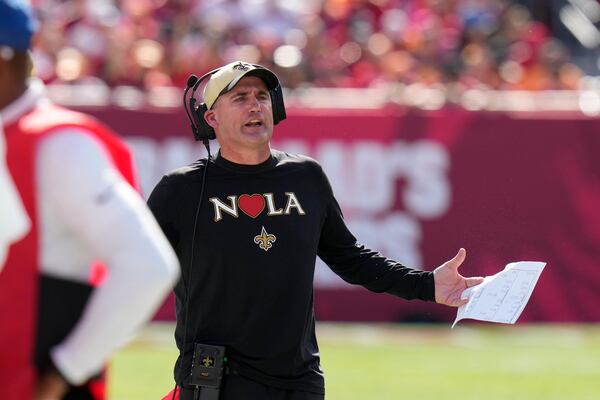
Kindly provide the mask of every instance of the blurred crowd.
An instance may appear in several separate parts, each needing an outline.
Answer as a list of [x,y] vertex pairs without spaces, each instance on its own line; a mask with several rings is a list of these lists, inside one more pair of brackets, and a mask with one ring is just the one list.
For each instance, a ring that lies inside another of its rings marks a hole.
[[83,83],[96,82],[110,86],[129,85],[147,90],[162,86],[184,86],[190,72],[199,75],[228,62],[239,59],[261,64],[273,69],[280,77],[284,86],[292,89],[306,87],[380,87],[391,82],[445,87],[536,90],[553,89],[576,89],[583,73],[570,59],[568,50],[542,23],[535,21],[525,7],[508,0],[165,0],[32,0],[42,25],[35,41],[36,73],[47,82]]

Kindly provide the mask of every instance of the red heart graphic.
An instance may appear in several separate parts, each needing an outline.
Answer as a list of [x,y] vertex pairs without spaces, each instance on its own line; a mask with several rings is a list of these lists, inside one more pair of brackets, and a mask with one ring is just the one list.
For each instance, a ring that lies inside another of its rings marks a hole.
[[238,202],[239,208],[247,215],[253,218],[256,218],[262,212],[265,207],[265,200],[263,196],[259,194],[255,194],[251,195],[244,194],[238,197]]

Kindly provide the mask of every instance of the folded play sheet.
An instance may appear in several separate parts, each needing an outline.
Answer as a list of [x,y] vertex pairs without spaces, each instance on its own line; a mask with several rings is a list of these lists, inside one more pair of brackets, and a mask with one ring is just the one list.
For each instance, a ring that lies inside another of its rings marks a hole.
[[456,318],[452,326],[462,319],[472,319],[491,322],[513,324],[517,321],[529,299],[546,262],[521,261],[507,264],[503,270],[494,275],[485,277],[484,282],[476,286],[467,289],[462,293],[461,298],[469,298],[469,302],[458,309]]

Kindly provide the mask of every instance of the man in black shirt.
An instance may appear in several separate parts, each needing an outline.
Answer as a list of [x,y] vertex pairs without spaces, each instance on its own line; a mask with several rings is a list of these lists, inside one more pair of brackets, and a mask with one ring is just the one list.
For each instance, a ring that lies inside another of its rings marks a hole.
[[313,275],[317,255],[336,273],[349,283],[361,285],[374,292],[386,292],[407,299],[419,299],[454,306],[466,303],[459,298],[463,290],[481,282],[482,278],[464,278],[456,271],[466,256],[463,249],[451,260],[431,272],[418,271],[404,266],[359,244],[347,228],[327,178],[318,163],[308,157],[284,153],[269,148],[274,124],[286,116],[279,107],[283,107],[278,79],[271,71],[255,65],[235,61],[212,73],[204,91],[204,129],[214,130],[221,149],[215,157],[198,160],[163,177],[150,196],[149,205],[178,255],[182,268],[182,278],[175,289],[177,309],[176,343],[181,352],[174,372],[182,399],[192,399],[198,394],[189,383],[195,342],[226,346],[227,366],[220,399],[324,399],[324,384],[315,332],[313,304]]

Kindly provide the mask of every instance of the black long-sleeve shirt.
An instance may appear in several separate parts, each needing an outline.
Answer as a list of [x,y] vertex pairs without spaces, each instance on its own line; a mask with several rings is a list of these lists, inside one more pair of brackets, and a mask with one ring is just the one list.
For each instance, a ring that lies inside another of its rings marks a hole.
[[[336,273],[348,282],[361,285],[375,292],[386,292],[407,299],[434,300],[433,273],[413,270],[360,245],[346,227],[342,214],[326,176],[317,162],[307,157],[272,151],[271,158],[258,165],[237,165],[217,155],[209,164],[194,243],[194,222],[206,160],[201,160],[164,176],[152,193],[148,202],[159,223],[178,255],[182,270],[182,277],[175,289],[177,322],[175,335],[178,348],[183,347],[186,289],[190,297],[184,358],[175,365],[175,380],[181,383],[189,373],[194,342],[226,345],[231,371],[271,386],[324,393],[324,379],[320,368],[313,307],[313,286],[314,268],[317,254]],[[195,252],[191,261],[192,245]]]

